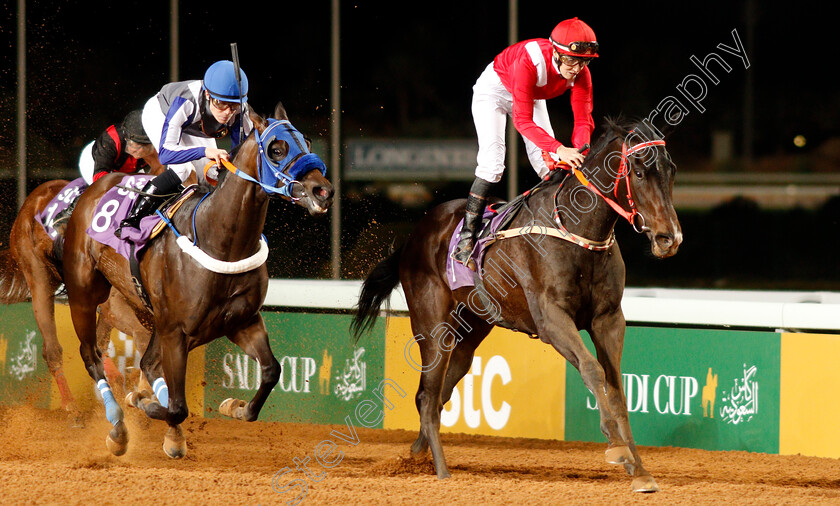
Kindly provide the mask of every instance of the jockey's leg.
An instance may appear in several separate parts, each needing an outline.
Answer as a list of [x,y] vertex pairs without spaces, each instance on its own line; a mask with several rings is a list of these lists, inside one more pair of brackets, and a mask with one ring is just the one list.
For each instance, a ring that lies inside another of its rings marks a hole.
[[454,260],[467,266],[472,270],[476,270],[474,263],[471,259],[471,255],[475,245],[475,239],[480,230],[483,216],[492,184],[478,177],[474,181],[469,194],[466,206],[464,221],[460,232],[459,241],[453,255]]
[[[527,156],[533,168],[541,179],[550,172],[542,155],[543,150],[522,135],[525,144]],[[533,118],[535,124],[542,128],[550,135],[554,138],[554,132],[551,126],[545,100],[536,100],[534,105]]]
[[138,228],[141,220],[152,213],[159,204],[162,197],[174,193],[181,182],[179,175],[171,168],[170,168],[146,183],[135,201],[134,205],[126,217],[121,223],[115,234],[120,237],[122,228]]
[[484,71],[473,88],[472,111],[479,146],[477,158],[476,177],[471,188],[466,207],[464,223],[461,230],[458,244],[453,255],[454,260],[475,270],[475,265],[470,259],[475,243],[475,237],[479,231],[492,184],[500,180],[504,171],[505,143],[507,115],[512,112],[511,94],[505,89],[491,63]]

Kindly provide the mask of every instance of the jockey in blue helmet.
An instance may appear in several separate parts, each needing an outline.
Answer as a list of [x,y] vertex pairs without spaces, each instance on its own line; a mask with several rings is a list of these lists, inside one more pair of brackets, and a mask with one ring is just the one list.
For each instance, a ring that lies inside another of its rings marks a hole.
[[[213,63],[206,71],[203,80],[184,81],[167,84],[145,104],[142,117],[143,126],[159,155],[160,164],[169,166],[167,170],[147,183],[126,219],[122,221],[120,227],[138,227],[140,220],[154,210],[162,196],[173,193],[205,159],[213,159],[221,167],[221,159],[230,161],[228,152],[217,147],[216,140],[230,135],[232,146],[237,146],[254,129],[248,113],[247,95],[249,88],[248,78],[241,68],[237,79],[233,61],[223,60]],[[243,135],[240,139],[240,128]]]

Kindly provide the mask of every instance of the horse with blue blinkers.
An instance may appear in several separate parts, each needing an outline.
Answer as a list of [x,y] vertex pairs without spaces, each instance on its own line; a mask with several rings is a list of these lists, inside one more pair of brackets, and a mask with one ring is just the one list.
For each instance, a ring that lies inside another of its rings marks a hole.
[[126,401],[144,410],[149,417],[166,421],[170,428],[164,440],[164,451],[172,458],[184,457],[187,448],[179,425],[188,414],[185,396],[185,376],[188,351],[225,335],[261,366],[261,384],[250,402],[228,398],[219,408],[222,413],[241,420],[254,421],[280,376],[280,367],[271,350],[260,310],[266,295],[268,279],[262,234],[271,196],[277,195],[307,209],[314,216],[328,212],[334,192],[322,161],[310,152],[305,138],[292,127],[280,103],[273,114],[277,121],[251,113],[255,132],[234,150],[232,163],[221,169],[215,190],[194,193],[170,220],[171,229],[150,242],[139,259],[139,274],[148,297],[149,310],[134,286],[128,260],[113,248],[97,242],[87,232],[100,199],[123,178],[115,174],[101,178],[82,195],[67,226],[64,249],[65,280],[73,324],[81,343],[80,350],[85,366],[102,393],[108,419],[113,426],[105,441],[110,451],[119,456],[127,450],[128,434],[121,409],[110,391],[95,340],[96,306],[104,301],[112,287],[121,292],[153,335],[141,362],[142,371],[155,388],[157,401],[142,393],[130,393]]

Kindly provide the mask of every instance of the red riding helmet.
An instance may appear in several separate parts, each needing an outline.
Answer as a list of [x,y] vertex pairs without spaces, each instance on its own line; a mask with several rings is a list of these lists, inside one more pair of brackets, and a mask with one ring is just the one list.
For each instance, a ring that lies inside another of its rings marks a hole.
[[574,18],[565,20],[558,24],[553,30],[549,39],[556,50],[561,54],[584,58],[591,58],[598,57],[597,51],[599,47],[594,32],[591,27],[576,17]]

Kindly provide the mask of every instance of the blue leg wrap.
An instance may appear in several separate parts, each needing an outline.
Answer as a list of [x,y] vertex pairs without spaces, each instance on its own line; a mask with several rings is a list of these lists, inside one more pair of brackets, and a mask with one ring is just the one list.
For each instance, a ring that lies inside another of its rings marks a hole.
[[168,388],[166,384],[164,379],[162,378],[158,378],[154,381],[153,388],[154,392],[159,402],[164,408],[168,408],[168,403],[169,399]]
[[103,379],[96,384],[101,394],[106,411],[106,417],[111,424],[115,425],[123,419],[123,413],[115,398],[107,381]]

